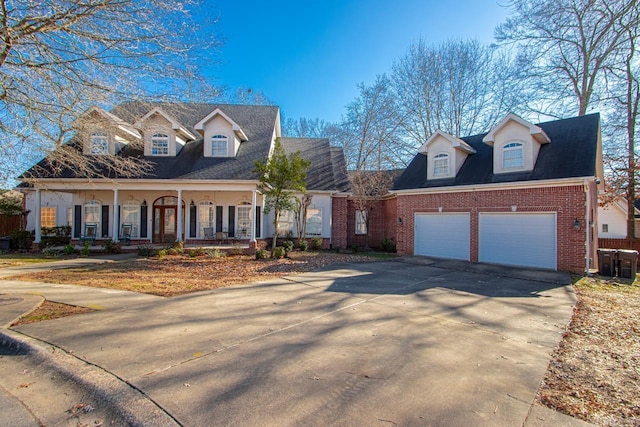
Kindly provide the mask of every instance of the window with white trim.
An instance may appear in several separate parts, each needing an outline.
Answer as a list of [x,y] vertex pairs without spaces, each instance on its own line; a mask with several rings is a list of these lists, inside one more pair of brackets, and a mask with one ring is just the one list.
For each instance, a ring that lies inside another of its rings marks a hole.
[[439,153],[434,156],[433,167],[433,173],[434,177],[441,176],[449,176],[449,154],[445,153]]
[[252,223],[251,218],[251,206],[250,205],[246,206],[238,206],[237,211],[236,237],[240,238],[249,238],[251,235],[251,227]]
[[[97,230],[101,230],[101,213],[102,207],[99,201],[92,200],[84,204],[84,224],[92,223],[97,225]],[[83,230],[84,233],[84,227]]]
[[607,224],[602,224],[602,232],[604,233],[608,233],[609,229],[609,225]]
[[198,209],[198,217],[200,238],[205,238],[204,228],[210,228],[215,232],[215,212],[216,208],[215,204],[211,201],[204,201],[199,204]]
[[226,157],[228,152],[228,136],[221,134],[216,134],[211,137],[211,156],[218,157]]
[[121,224],[131,224],[131,238],[139,238],[140,220],[140,215],[141,211],[140,204],[132,201],[129,201],[122,205],[122,213]]
[[362,235],[367,234],[367,226],[366,222],[367,212],[365,211],[360,210],[356,210],[355,213],[355,234]]
[[104,154],[108,154],[108,135],[103,132],[96,132],[91,134],[91,139],[90,154],[99,155]]
[[294,215],[294,211],[282,211],[278,220],[277,225],[278,235],[282,236],[286,236],[293,233]]
[[322,208],[308,208],[306,218],[306,236],[322,236]]
[[67,214],[66,221],[67,221],[66,225],[70,227],[74,226],[73,225],[73,207],[68,207],[67,210]]
[[41,227],[47,227],[51,228],[56,226],[56,207],[41,207]]
[[151,154],[154,155],[164,156],[169,154],[169,135],[161,133],[157,133],[152,136],[151,143]]
[[503,169],[508,169],[521,168],[524,166],[523,159],[523,143],[513,142],[506,144],[503,148]]

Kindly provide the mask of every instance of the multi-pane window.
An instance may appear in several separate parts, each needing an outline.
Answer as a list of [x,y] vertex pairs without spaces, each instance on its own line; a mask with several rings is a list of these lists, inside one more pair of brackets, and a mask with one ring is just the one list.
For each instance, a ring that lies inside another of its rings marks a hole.
[[609,228],[608,224],[602,224],[602,232],[604,233],[608,233],[609,229]]
[[97,230],[101,229],[100,222],[101,224],[101,204],[94,200],[87,202],[84,206],[84,224],[90,223],[97,225]]
[[278,234],[282,236],[286,236],[293,233],[294,215],[293,211],[281,211],[280,214],[277,225]]
[[503,169],[520,168],[524,166],[523,161],[523,144],[515,142],[507,144],[503,147]]
[[41,207],[41,227],[56,227],[56,207]]
[[439,153],[434,156],[434,161],[433,163],[434,167],[433,171],[434,176],[445,176],[449,175],[449,155],[445,153]]
[[322,209],[318,208],[307,208],[306,227],[306,236],[322,236]]
[[157,133],[152,136],[151,147],[152,155],[169,155],[169,138],[167,134]]
[[129,202],[122,205],[122,213],[121,224],[131,224],[131,238],[139,238],[140,219],[140,215],[141,209],[139,204],[133,202]]
[[199,230],[201,238],[205,238],[205,228],[210,228],[213,232],[215,229],[215,213],[216,207],[214,203],[210,201],[206,201],[200,203],[198,207]]
[[366,225],[367,211],[357,210],[355,212],[355,234],[367,234],[367,223]]
[[220,134],[216,134],[211,137],[211,156],[223,157],[227,157],[228,143],[228,136]]
[[96,132],[91,134],[91,141],[90,154],[108,154],[108,135],[103,132]]
[[251,235],[251,223],[252,225],[251,216],[251,205],[247,206],[238,206],[237,211],[237,225],[236,236],[240,238],[249,238]]

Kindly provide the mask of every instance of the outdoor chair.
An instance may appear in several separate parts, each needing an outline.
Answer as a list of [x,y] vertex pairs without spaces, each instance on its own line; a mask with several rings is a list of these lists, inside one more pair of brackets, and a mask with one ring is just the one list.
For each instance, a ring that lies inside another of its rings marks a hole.
[[80,237],[79,241],[82,243],[85,242],[90,242],[91,246],[95,245],[95,243],[97,235],[97,224],[95,223],[85,223],[84,235]]
[[214,231],[213,227],[205,227],[204,229],[203,227],[204,239],[213,239],[214,237]]
[[132,224],[127,223],[123,223],[121,226],[121,231],[119,237],[119,241],[125,245],[130,245],[131,239],[132,228]]

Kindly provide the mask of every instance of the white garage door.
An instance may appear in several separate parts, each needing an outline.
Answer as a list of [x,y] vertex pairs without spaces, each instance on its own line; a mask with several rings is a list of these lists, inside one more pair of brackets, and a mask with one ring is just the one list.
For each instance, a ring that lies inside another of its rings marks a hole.
[[556,258],[556,213],[480,213],[479,218],[479,261],[483,262],[518,266],[557,269]]
[[428,214],[416,213],[415,218],[414,254],[419,255],[466,260],[470,260],[470,217],[468,213],[446,213]]

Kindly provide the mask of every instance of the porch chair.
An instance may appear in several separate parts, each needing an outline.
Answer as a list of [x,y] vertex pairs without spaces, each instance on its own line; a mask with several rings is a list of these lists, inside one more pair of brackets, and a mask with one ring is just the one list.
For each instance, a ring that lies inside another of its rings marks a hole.
[[94,247],[95,243],[97,235],[97,224],[95,223],[85,223],[84,235],[80,237],[79,242],[83,243],[87,241]]
[[204,227],[203,229],[204,239],[213,239],[214,237],[214,228],[212,227]]
[[121,231],[119,237],[119,241],[125,245],[130,245],[132,228],[132,224],[128,223],[123,223],[121,226]]

